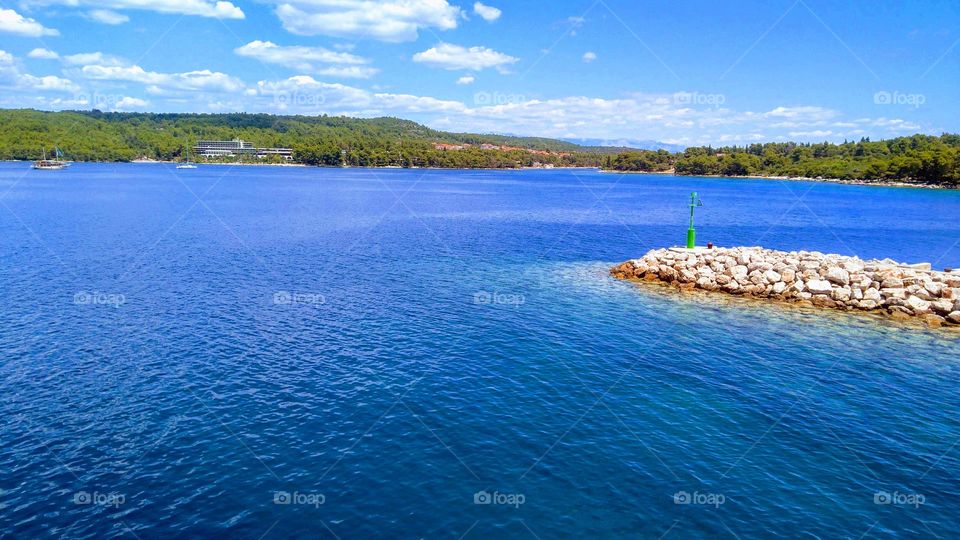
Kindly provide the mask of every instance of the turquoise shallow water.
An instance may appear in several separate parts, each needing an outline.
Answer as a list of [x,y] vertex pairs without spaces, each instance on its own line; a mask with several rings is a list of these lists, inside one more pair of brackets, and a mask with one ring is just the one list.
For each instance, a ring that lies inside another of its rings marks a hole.
[[0,537],[469,538],[948,538],[960,535],[959,343],[955,334],[898,328],[882,321],[672,295],[608,278],[610,265],[683,240],[688,192],[698,190],[707,205],[697,214],[701,241],[805,249],[960,266],[960,193],[806,183],[602,174],[589,171],[429,171],[203,167],[183,172],[164,165],[76,165],[62,173],[36,172],[0,163],[0,254],[4,308],[0,313]]

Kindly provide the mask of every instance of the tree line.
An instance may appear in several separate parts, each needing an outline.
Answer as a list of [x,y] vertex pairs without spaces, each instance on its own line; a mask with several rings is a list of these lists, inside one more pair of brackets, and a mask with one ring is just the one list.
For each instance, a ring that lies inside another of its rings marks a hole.
[[603,158],[603,167],[611,170],[649,172],[671,170],[680,175],[761,176],[777,176],[887,182],[909,182],[960,187],[960,135],[946,134],[939,136],[916,135],[872,142],[869,138],[837,144],[827,142],[810,144],[788,142],[719,147],[691,147],[680,153],[664,155],[658,151],[627,152]]
[[[121,162],[142,158],[165,161],[185,159],[187,150],[201,140],[225,140],[242,139],[258,147],[293,148],[295,162],[311,165],[330,166],[374,166],[477,168],[512,168],[546,164],[558,166],[600,166],[600,155],[571,143],[549,139],[440,132],[411,121],[394,118],[361,119],[323,116],[278,116],[263,114],[187,114],[107,113],[96,111],[46,112],[31,110],[0,110],[0,160],[35,160],[40,158],[44,147],[49,153],[55,145],[62,149],[67,159],[77,161]],[[276,156],[261,159],[254,156],[238,156],[211,160],[274,162],[283,160]],[[461,150],[436,149],[438,143],[467,146]],[[505,146],[509,149],[481,149],[480,145]],[[530,149],[536,153],[512,148]],[[191,158],[203,161],[198,155]]]
[[[362,119],[324,116],[279,116],[264,114],[167,114],[84,111],[45,112],[33,110],[0,110],[0,160],[35,160],[58,145],[70,161],[122,162],[142,158],[169,161],[185,159],[187,149],[200,140],[229,140],[240,138],[259,147],[292,147],[295,162],[317,166],[479,168],[511,168],[547,165],[562,167],[599,167],[612,171],[673,172],[680,175],[779,176],[886,182],[899,181],[960,187],[960,134],[916,135],[880,141],[865,139],[841,143],[774,143],[719,147],[701,146],[677,152],[589,147],[552,139],[440,132],[412,121],[395,118]],[[275,155],[264,159],[247,156],[219,160],[283,161]],[[461,149],[438,148],[439,143],[465,146]],[[480,145],[496,145],[501,149],[483,149]]]

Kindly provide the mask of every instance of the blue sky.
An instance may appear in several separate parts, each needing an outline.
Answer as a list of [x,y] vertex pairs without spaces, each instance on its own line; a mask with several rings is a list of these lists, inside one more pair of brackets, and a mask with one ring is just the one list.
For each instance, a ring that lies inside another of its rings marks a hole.
[[738,144],[780,140],[822,141],[960,131],[960,3],[953,1],[902,2],[884,1],[844,2],[813,0],[639,2],[635,0],[534,1],[380,0],[19,0],[0,0],[0,107],[175,112],[254,112],[404,117],[441,129],[606,140],[655,140],[680,144]]

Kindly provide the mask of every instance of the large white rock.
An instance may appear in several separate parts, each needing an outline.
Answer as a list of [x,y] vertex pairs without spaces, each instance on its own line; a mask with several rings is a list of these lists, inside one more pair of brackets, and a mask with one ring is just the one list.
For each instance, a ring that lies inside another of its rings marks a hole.
[[700,277],[696,283],[699,288],[706,289],[712,289],[716,287],[716,285],[714,281],[707,277]]
[[771,269],[766,271],[765,271],[763,275],[768,283],[773,284],[777,283],[781,281],[781,274]]
[[906,300],[906,304],[914,313],[918,315],[928,313],[931,308],[931,303],[916,296],[909,296]]
[[836,267],[831,267],[827,270],[827,274],[826,276],[827,280],[838,285],[844,286],[849,284],[849,273],[842,268]]
[[886,298],[898,298],[902,299],[906,297],[906,290],[902,288],[884,288],[880,290],[881,297]]
[[893,276],[884,278],[881,282],[881,289],[894,289],[903,288],[904,284],[902,280]]
[[931,296],[936,297],[941,297],[942,293],[945,288],[943,284],[938,282],[933,281],[929,281],[924,283],[924,287]]
[[845,302],[850,300],[852,295],[851,290],[847,286],[842,288],[834,288],[831,292],[831,296],[835,301]]
[[953,311],[953,306],[954,302],[952,300],[942,299],[938,299],[931,302],[931,306],[933,311],[941,315],[946,315]]
[[808,291],[813,294],[829,294],[832,289],[830,282],[825,280],[819,280],[815,279],[807,282],[806,287]]
[[843,262],[843,268],[847,271],[851,273],[864,271],[864,264],[861,260],[857,259],[848,259]]

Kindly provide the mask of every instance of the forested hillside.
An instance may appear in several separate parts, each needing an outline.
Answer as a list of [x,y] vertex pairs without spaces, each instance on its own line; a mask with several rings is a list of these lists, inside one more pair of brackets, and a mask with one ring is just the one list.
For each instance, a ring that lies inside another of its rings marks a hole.
[[239,138],[261,147],[292,147],[296,162],[310,165],[475,168],[511,168],[540,165],[599,167],[614,171],[673,172],[680,175],[780,176],[872,181],[891,181],[960,186],[960,135],[946,134],[939,136],[916,135],[881,141],[862,140],[842,143],[774,143],[724,147],[692,147],[678,153],[587,147],[553,139],[441,132],[411,121],[394,118],[363,119],[321,116],[278,116],[263,114],[184,114],[106,113],[98,111],[44,112],[32,110],[0,110],[0,159],[36,160],[43,150],[59,146],[70,161],[130,161],[138,158],[180,160],[186,149],[200,140],[227,140]]
[[629,152],[603,158],[603,167],[612,170],[652,172],[673,169],[680,175],[773,176],[911,182],[941,185],[960,186],[960,135],[946,134],[939,136],[916,135],[875,142],[868,139],[840,144],[824,143],[809,144],[791,143],[755,144],[743,147],[692,147],[681,153],[666,156],[661,152]]
[[[592,149],[559,140],[440,132],[411,121],[393,118],[360,119],[341,117],[276,116],[263,114],[182,114],[104,113],[98,111],[48,112],[29,110],[0,110],[0,159],[34,160],[40,156],[43,148],[61,147],[68,159],[78,161],[128,161],[143,157],[160,160],[176,160],[182,157],[186,148],[201,140],[227,140],[239,138],[261,147],[288,147],[294,149],[296,162],[316,165],[476,167],[506,167],[529,166],[537,162],[568,166],[598,166],[602,149]],[[454,150],[437,148],[438,143],[465,147]],[[481,144],[502,147],[481,149]]]

